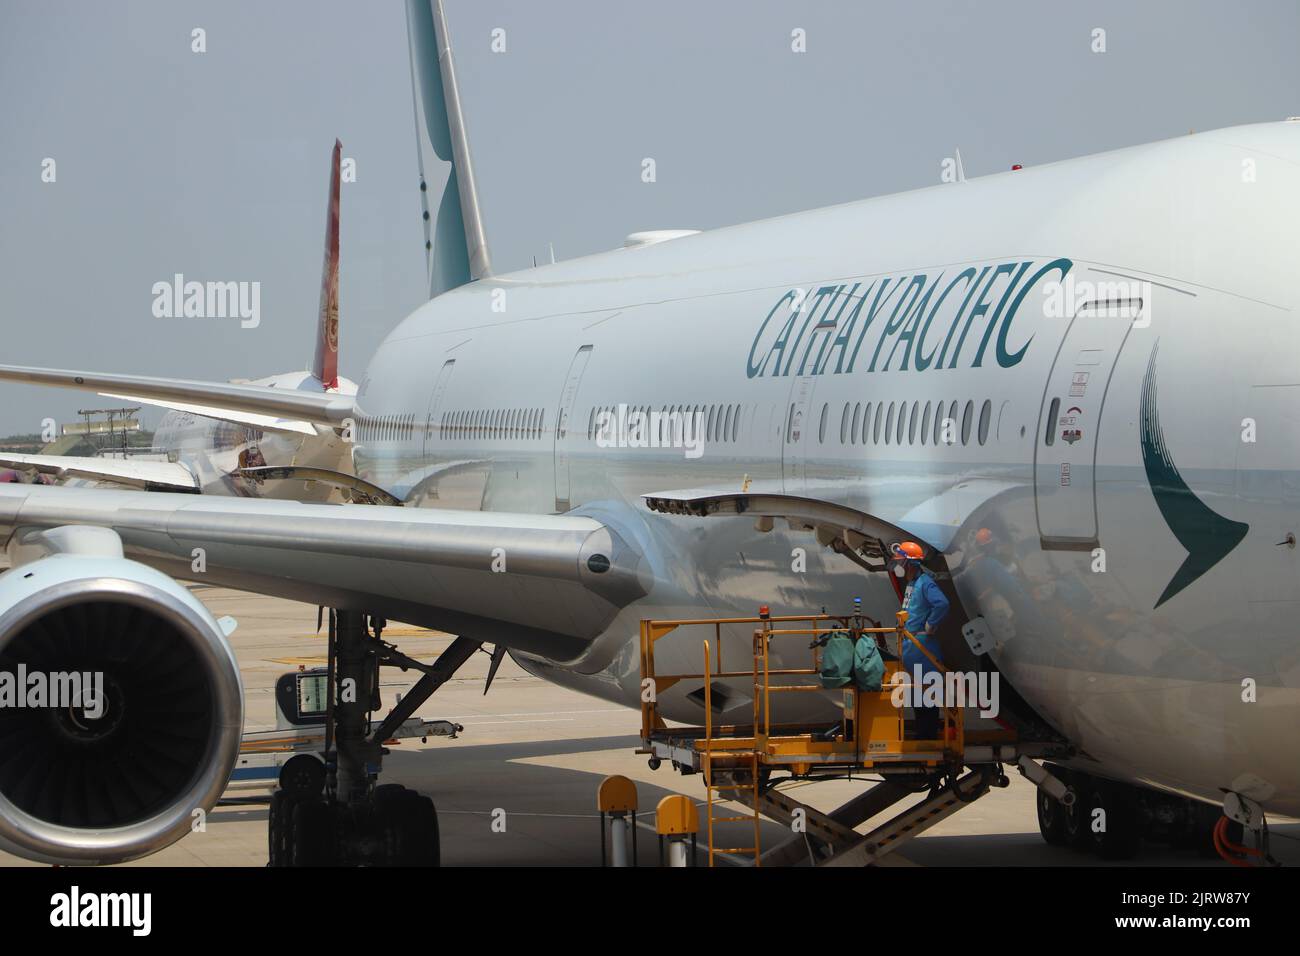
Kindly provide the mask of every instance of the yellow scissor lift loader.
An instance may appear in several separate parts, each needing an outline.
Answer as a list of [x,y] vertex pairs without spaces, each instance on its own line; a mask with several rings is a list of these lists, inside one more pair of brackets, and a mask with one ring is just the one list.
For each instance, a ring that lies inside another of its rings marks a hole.
[[[813,850],[801,835],[765,853],[761,850],[760,821],[763,815],[789,825],[801,812],[804,832],[824,849],[818,865],[862,865],[880,862],[889,852],[1006,781],[1000,765],[1016,760],[1015,733],[1009,730],[967,731],[962,706],[943,706],[943,738],[928,740],[907,739],[903,708],[894,705],[894,688],[908,681],[900,666],[905,642],[915,644],[945,676],[948,672],[905,628],[906,613],[899,612],[895,627],[872,626],[861,614],[770,617],[763,608],[757,617],[641,621],[641,686],[655,689],[642,704],[642,753],[650,754],[653,767],[665,759],[684,770],[702,772],[706,790],[707,847],[711,867],[721,853],[750,859],[756,865],[787,865],[807,860]],[[852,685],[827,691],[819,681],[821,640],[834,632],[846,633],[855,642],[864,635],[874,636],[896,659],[887,660],[881,691],[861,691]],[[822,813],[767,785],[772,771],[780,769],[800,778],[852,777],[861,772],[882,778],[873,787],[831,813]],[[832,735],[827,727],[772,722],[772,697],[799,693],[842,694],[843,713],[839,733]],[[703,672],[663,675],[655,669],[655,643],[682,628],[712,628],[714,639],[703,638]],[[669,727],[658,712],[658,694],[683,680],[703,680],[705,725]],[[751,678],[754,687],[751,725],[714,725],[712,703],[714,679]],[[726,671],[722,657],[722,627],[754,623],[752,663],[743,670]],[[777,641],[807,640],[813,660],[808,668],[771,668],[770,646]],[[910,796],[925,791],[926,798],[863,835],[853,828]],[[719,846],[716,823],[751,823],[752,842]],[[723,803],[741,803],[748,813],[726,812]]]

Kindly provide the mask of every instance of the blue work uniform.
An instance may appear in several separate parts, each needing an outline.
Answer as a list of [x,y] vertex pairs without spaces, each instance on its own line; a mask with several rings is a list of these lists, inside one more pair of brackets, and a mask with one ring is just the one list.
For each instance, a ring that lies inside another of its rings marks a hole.
[[[904,595],[904,604],[907,615],[906,627],[936,660],[943,662],[938,638],[934,635],[926,636],[923,632],[927,625],[937,627],[949,611],[950,602],[932,576],[923,569],[909,585]],[[902,663],[907,673],[912,674],[915,664],[921,664],[923,673],[927,673],[936,669],[925,656],[912,642],[906,642],[902,657]]]

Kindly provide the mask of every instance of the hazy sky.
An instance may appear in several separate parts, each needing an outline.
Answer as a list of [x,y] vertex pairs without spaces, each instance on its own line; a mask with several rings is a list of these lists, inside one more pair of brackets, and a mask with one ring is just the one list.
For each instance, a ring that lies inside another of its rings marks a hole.
[[[629,232],[651,228],[705,228],[933,184],[944,158],[960,147],[968,177],[1202,130],[1300,114],[1300,3],[1289,2],[850,2],[846,0],[445,0],[495,269],[524,268],[552,242],[561,259],[612,248]],[[371,2],[25,2],[0,0],[0,362],[222,380],[305,368],[314,345],[329,154],[336,135],[358,168],[342,195],[341,372],[357,380],[381,337],[421,301],[425,270],[404,9],[398,0]],[[246,330],[236,320],[155,318],[151,287],[177,273],[192,279],[261,282],[261,324]],[[0,434],[37,430],[43,417],[69,420],[78,408],[113,404],[94,395],[0,384]],[[657,184],[639,178],[644,156],[657,160]],[[791,30],[806,30],[807,53],[791,52]],[[191,30],[205,29],[207,52],[191,52]],[[507,52],[492,53],[491,32],[505,29]],[[41,182],[44,159],[55,159],[56,182]],[[1105,29],[1106,53],[1092,52],[1096,28]]]

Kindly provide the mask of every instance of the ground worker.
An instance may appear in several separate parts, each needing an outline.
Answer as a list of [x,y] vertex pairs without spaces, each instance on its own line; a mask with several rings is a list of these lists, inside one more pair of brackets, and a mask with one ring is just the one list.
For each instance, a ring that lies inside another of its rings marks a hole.
[[[936,636],[937,627],[948,612],[950,603],[933,577],[922,565],[923,549],[917,542],[906,541],[892,545],[893,558],[902,566],[907,586],[903,596],[902,606],[907,613],[906,627],[937,662],[942,663],[942,652]],[[916,718],[915,739],[939,739],[942,734],[942,711],[936,707],[922,707],[919,699],[913,699]],[[912,641],[904,641],[902,664],[908,681],[916,683],[918,665],[922,675],[938,669]]]

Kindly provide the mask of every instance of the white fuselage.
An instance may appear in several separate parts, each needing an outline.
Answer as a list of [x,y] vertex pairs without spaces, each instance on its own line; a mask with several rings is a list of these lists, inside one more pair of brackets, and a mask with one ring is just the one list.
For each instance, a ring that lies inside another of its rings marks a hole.
[[[261,427],[206,416],[195,412],[171,410],[164,414],[155,432],[154,446],[164,451],[169,459],[185,465],[198,477],[202,493],[248,497],[282,498],[305,501],[337,501],[337,492],[329,484],[291,480],[264,481],[240,475],[240,468],[263,466],[306,466],[347,473],[350,469],[349,446],[331,429],[311,429],[312,433]],[[259,386],[320,392],[324,386],[308,371],[279,374],[248,383]],[[339,394],[354,394],[357,386],[347,379],[339,379]]]
[[[612,517],[635,535],[654,571],[656,585],[577,661],[520,660],[551,680],[633,705],[637,702],[636,622],[642,618],[847,609],[856,595],[872,615],[888,618],[898,603],[888,583],[783,526],[763,535],[749,519],[669,517],[648,512],[639,495],[681,487],[739,491],[744,480],[883,517],[943,551],[966,616],[983,616],[998,643],[992,657],[1005,678],[1086,757],[1110,774],[1214,800],[1232,788],[1284,814],[1300,814],[1300,638],[1300,557],[1286,535],[1300,535],[1300,359],[1294,276],[1300,261],[1300,122],[1224,130],[1059,164],[758,222],[483,280],[428,302],[391,333],[372,360],[358,394],[357,474],[418,506],[546,513],[572,510]],[[697,458],[678,448],[603,447],[594,427],[600,411],[619,407],[704,414],[704,447]],[[696,640],[658,650],[661,668],[699,669]],[[660,701],[669,717],[696,722],[702,713],[685,685]],[[1124,300],[1119,317],[1098,314],[1101,300]],[[743,655],[748,635],[727,636]],[[805,548],[806,571],[791,558]]]

